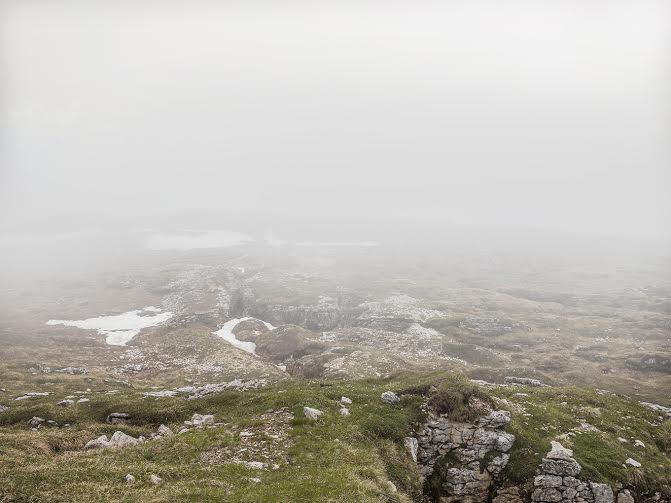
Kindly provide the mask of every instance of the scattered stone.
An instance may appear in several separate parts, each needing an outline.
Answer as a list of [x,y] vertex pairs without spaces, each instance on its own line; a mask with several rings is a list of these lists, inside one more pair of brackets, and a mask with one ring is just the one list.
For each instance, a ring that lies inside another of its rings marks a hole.
[[41,425],[47,421],[45,419],[40,417],[35,416],[30,420],[28,422],[29,426],[37,428]]
[[387,485],[389,489],[392,493],[396,493],[397,492],[397,488],[393,482],[391,481],[387,481]]
[[[196,413],[191,417],[190,425],[196,426],[213,425],[215,422],[213,415],[202,415]],[[184,424],[187,424],[186,420]]]
[[90,403],[90,399],[86,398],[82,398],[77,401],[78,404]]
[[84,449],[88,450],[91,449],[97,449],[108,448],[110,447],[109,442],[107,435],[102,435],[86,443]]
[[163,480],[161,478],[154,474],[151,474],[150,477],[150,483],[155,484],[153,485],[158,485],[162,484]]
[[317,420],[323,415],[323,411],[313,408],[308,407],[304,407],[303,409],[305,417],[308,419],[313,420]]
[[59,401],[57,404],[58,406],[67,407],[68,407],[75,404],[74,400],[68,399],[64,399],[66,400]]
[[352,404],[352,400],[350,398],[343,396],[342,396],[340,400],[340,403],[343,405],[350,405]]
[[348,416],[350,415],[350,411],[345,407],[341,407],[339,411],[341,416]]
[[618,437],[617,440],[622,443],[628,443],[628,440],[624,438],[620,437]]
[[129,424],[131,417],[128,413],[112,413],[107,416],[106,421],[109,424]]
[[132,475],[131,474],[127,474],[125,477],[125,479],[126,483],[130,484],[134,484],[136,482],[136,478]]
[[174,434],[172,430],[168,427],[162,424],[161,424],[157,430],[157,435],[162,436],[170,436]]
[[135,438],[120,431],[116,431],[109,440],[105,434],[95,439],[90,441],[85,445],[85,449],[123,448],[137,445],[142,442],[143,438]]
[[644,443],[640,440],[636,439],[634,442],[634,446],[637,447],[645,448],[646,447]]
[[0,413],[2,413],[10,409],[9,408],[9,407],[1,405],[0,406]]
[[400,398],[394,392],[390,391],[385,391],[385,392],[381,394],[381,400],[385,403],[392,405],[398,404],[400,402]]
[[257,461],[250,461],[245,463],[249,468],[254,469],[261,470],[266,469],[267,464]]
[[642,466],[641,463],[637,461],[632,458],[628,458],[625,460],[625,464],[632,466],[636,468],[640,468]]

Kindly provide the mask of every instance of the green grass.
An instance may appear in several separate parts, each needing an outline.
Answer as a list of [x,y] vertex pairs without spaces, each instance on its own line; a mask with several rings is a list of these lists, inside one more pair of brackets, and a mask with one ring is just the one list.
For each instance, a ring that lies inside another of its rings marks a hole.
[[[93,393],[90,405],[65,408],[54,405],[66,394],[82,386],[75,378],[62,385],[55,395],[11,404],[10,410],[0,415],[0,503],[37,501],[85,503],[114,501],[321,502],[421,502],[422,484],[418,471],[403,448],[403,440],[423,419],[422,403],[431,396],[455,419],[473,419],[464,415],[468,397],[473,396],[482,401],[496,400],[499,407],[511,409],[513,419],[507,430],[517,435],[509,463],[503,475],[505,484],[528,485],[552,440],[576,427],[580,416],[601,431],[576,434],[561,443],[573,449],[585,479],[614,483],[620,481],[642,494],[671,485],[671,427],[669,422],[659,424],[657,415],[632,399],[576,388],[509,388],[479,389],[457,374],[437,373],[420,375],[404,374],[390,378],[353,381],[286,381],[257,391],[227,392],[195,400],[183,398],[143,399],[141,390],[126,389],[117,394]],[[286,407],[295,415],[289,431],[291,445],[279,469],[261,471],[230,463],[212,464],[201,462],[201,454],[210,450],[242,446],[237,430],[259,426],[259,417],[267,411]],[[225,426],[196,430],[122,450],[81,451],[89,439],[121,429],[134,436],[151,434],[162,422],[175,429],[195,412],[212,414]],[[34,415],[70,424],[70,428],[29,430],[26,423]],[[129,412],[133,419],[130,425],[114,426],[103,423],[108,412]],[[400,404],[393,406],[382,403],[379,397],[386,389],[404,393]],[[316,423],[303,418],[302,406],[317,407],[326,413]],[[344,395],[354,400],[349,418],[338,415],[338,399]],[[627,456],[642,462],[642,470],[621,467]],[[149,485],[148,478],[153,472],[165,480],[161,486]],[[130,487],[123,480],[129,472],[139,481]],[[632,440],[641,439],[647,448],[635,448]],[[622,445],[616,437],[626,437],[630,443]],[[390,489],[389,480],[399,489],[396,493]],[[522,390],[528,397],[515,395]]]

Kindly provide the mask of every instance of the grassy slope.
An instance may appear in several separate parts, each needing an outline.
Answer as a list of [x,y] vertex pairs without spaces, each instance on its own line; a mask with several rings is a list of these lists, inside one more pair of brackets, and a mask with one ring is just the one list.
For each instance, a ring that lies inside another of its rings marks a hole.
[[[421,490],[418,474],[402,448],[402,439],[421,415],[419,395],[407,395],[400,406],[391,407],[380,402],[379,394],[386,389],[399,390],[441,380],[448,389],[456,378],[445,374],[407,375],[385,380],[315,382],[303,381],[284,382],[262,390],[241,393],[228,392],[197,400],[176,399],[143,399],[140,392],[127,390],[115,395],[93,394],[90,406],[56,407],[57,395],[9,404],[13,407],[0,417],[0,501],[49,501],[53,502],[138,501],[418,501]],[[498,388],[487,392],[512,404],[513,422],[508,429],[518,436],[506,475],[507,483],[522,483],[531,478],[540,459],[548,449],[550,440],[578,425],[576,417],[584,417],[603,433],[581,433],[570,439],[585,476],[598,480],[634,482],[641,488],[671,484],[671,462],[667,456],[671,440],[670,422],[654,427],[657,415],[630,399],[603,395],[590,391],[572,388]],[[230,432],[235,424],[244,428],[269,409],[288,407],[295,415],[291,428],[290,461],[276,470],[261,471],[234,464],[205,464],[200,461],[201,453],[214,448],[240,444],[241,439]],[[175,428],[195,412],[210,413],[228,426],[198,430],[119,451],[79,451],[87,440],[120,429],[134,435],[151,433],[161,422]],[[34,415],[72,424],[71,428],[29,431],[25,424]],[[104,425],[104,416],[113,411],[131,412],[134,424],[121,427]],[[301,417],[304,404],[326,411],[323,420],[312,424]],[[350,418],[339,416],[337,401],[342,394],[353,399]],[[641,470],[625,469],[620,465],[629,455],[644,464]],[[153,486],[146,482],[152,472],[165,479],[163,486]],[[140,482],[130,487],[122,480],[126,473],[134,474]],[[633,447],[634,437],[646,442],[646,450]],[[389,489],[389,479],[400,489],[396,494]],[[630,438],[630,444],[621,444],[616,437]],[[80,389],[73,378],[71,390]],[[527,397],[514,395],[523,390]]]

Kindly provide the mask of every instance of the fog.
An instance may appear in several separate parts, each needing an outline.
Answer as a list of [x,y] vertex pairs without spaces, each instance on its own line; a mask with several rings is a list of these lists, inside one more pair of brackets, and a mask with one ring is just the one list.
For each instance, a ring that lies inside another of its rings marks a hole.
[[39,248],[58,243],[53,234],[91,233],[108,244],[120,229],[175,228],[231,229],[238,232],[292,234],[296,240],[374,240],[401,227],[447,234],[448,230],[513,239],[521,232],[664,242],[671,240],[670,69],[671,5],[666,1],[360,2],[30,2],[6,0],[1,4],[2,70],[0,224],[6,244],[49,237]]

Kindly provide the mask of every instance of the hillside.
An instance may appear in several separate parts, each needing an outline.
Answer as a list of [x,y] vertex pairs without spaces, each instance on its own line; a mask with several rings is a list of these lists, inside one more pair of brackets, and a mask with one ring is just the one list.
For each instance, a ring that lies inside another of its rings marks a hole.
[[[503,429],[515,437],[507,463],[486,494],[489,499],[506,487],[519,487],[521,501],[527,501],[533,491],[534,476],[553,439],[572,450],[582,469],[578,478],[628,490],[637,501],[668,501],[671,496],[671,420],[630,398],[579,388],[474,384],[458,374],[403,374],[388,378],[353,381],[292,380],[245,391],[225,390],[198,398],[182,396],[156,398],[145,396],[152,388],[113,389],[101,381],[78,375],[53,375],[48,396],[37,396],[17,401],[6,391],[0,395],[4,409],[0,416],[0,502],[38,501],[67,502],[116,501],[425,501],[437,501],[445,497],[446,475],[423,478],[421,431],[433,419],[459,424],[475,424],[491,410],[509,411],[511,420]],[[118,431],[146,441],[122,448],[83,449],[89,441]],[[194,414],[213,415],[212,424],[177,433]],[[420,437],[419,463],[408,453],[406,437]],[[107,424],[106,417],[113,412],[129,414],[128,424]],[[444,475],[464,461],[448,455],[442,457]],[[398,404],[385,403],[380,396],[389,390],[401,397]],[[324,414],[315,420],[305,418],[304,406],[321,410]],[[28,423],[36,417],[59,424],[51,426],[44,422],[34,428]],[[161,425],[175,433],[151,438]],[[640,469],[624,464],[629,457],[641,463]],[[56,405],[70,395],[74,404]],[[162,479],[157,485],[150,482],[152,474]],[[124,480],[128,473],[136,479],[133,484]],[[342,396],[353,403],[340,405]],[[463,498],[444,501],[478,501]],[[340,415],[343,405],[350,415]]]

